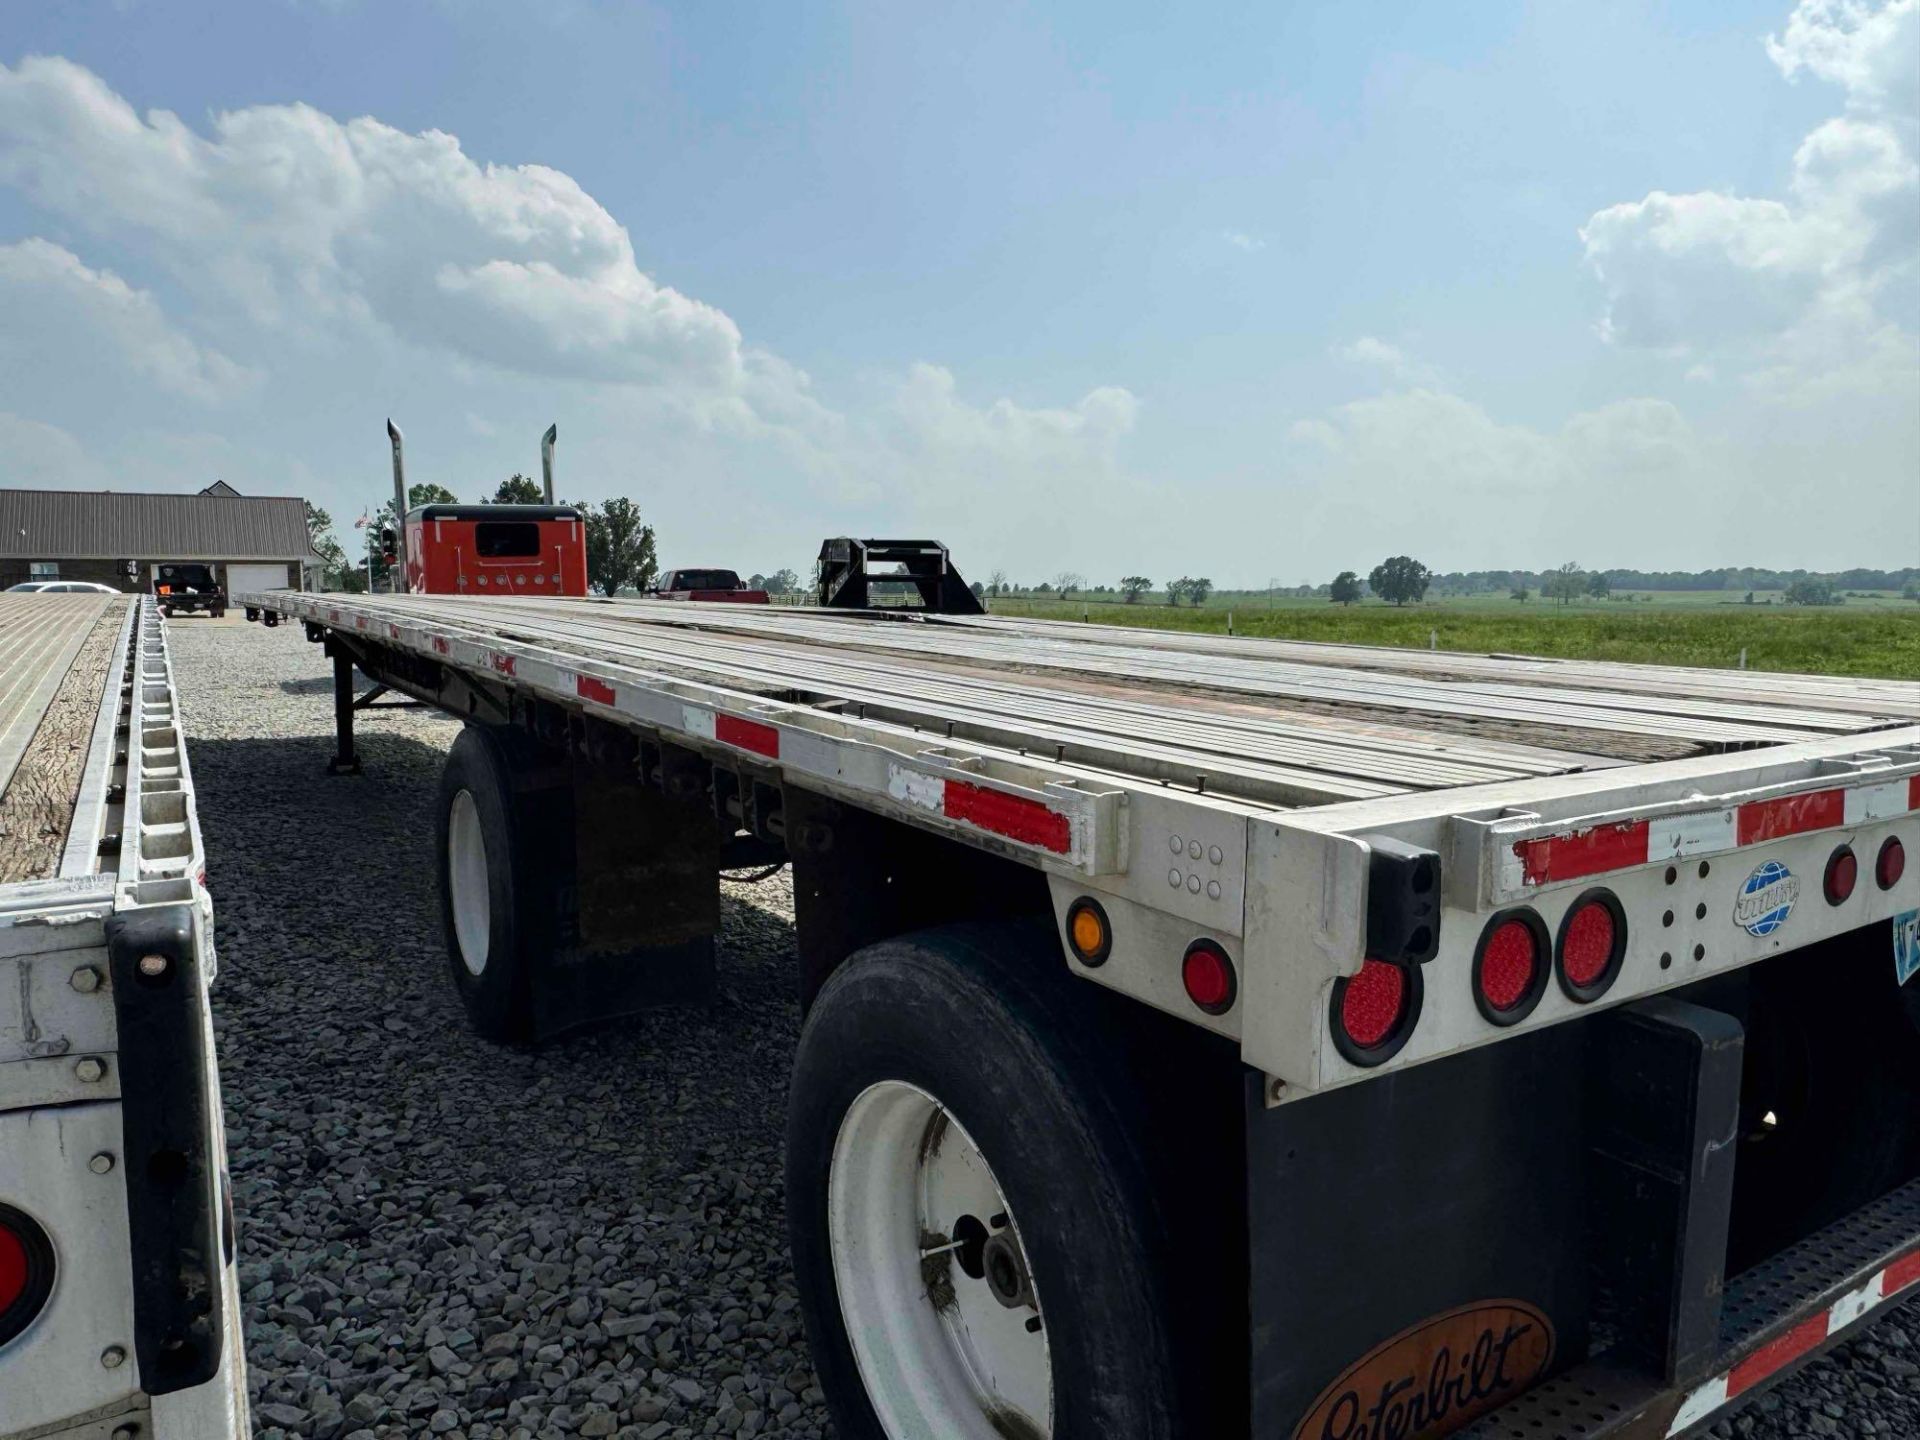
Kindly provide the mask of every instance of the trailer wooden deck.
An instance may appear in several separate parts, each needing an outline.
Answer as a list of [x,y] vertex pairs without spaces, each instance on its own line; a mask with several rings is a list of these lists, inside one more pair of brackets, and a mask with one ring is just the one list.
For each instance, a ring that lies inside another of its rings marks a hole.
[[134,608],[134,597],[99,594],[0,594],[0,885],[53,877],[61,871],[75,810],[89,776],[104,772],[97,734],[108,682],[125,653],[126,630]]
[[1085,770],[1185,786],[1263,806],[1315,805],[1700,756],[1888,729],[1920,720],[1920,684],[1332,646],[1021,620],[622,600],[410,596],[339,597],[344,624],[423,624],[482,643],[534,649],[622,672],[666,677],[1002,749]]

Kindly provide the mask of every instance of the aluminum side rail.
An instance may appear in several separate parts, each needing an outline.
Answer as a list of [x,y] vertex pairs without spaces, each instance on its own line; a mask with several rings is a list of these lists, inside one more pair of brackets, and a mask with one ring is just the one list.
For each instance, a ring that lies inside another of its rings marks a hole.
[[[1828,853],[1849,841],[1870,870],[1875,846],[1898,833],[1920,852],[1920,802],[1901,789],[1920,774],[1920,726],[1847,721],[1857,733],[1817,736],[1786,726],[1786,743],[1690,759],[1594,768],[1288,808],[1170,780],[1150,744],[1128,745],[1128,726],[1145,724],[1140,705],[1090,699],[1107,736],[1095,765],[1077,730],[1052,717],[1062,698],[1000,722],[1020,746],[954,732],[955,719],[929,699],[981,672],[959,669],[933,627],[843,616],[687,616],[688,606],[424,596],[357,598],[270,591],[237,602],[295,617],[356,643],[426,658],[485,685],[509,687],[689,746],[725,763],[762,770],[1044,870],[1060,920],[1078,896],[1097,897],[1113,923],[1112,951],[1084,976],[1239,1041],[1244,1059],[1270,1076],[1277,1101],[1343,1085],[1670,988],[1920,906],[1920,864],[1884,892],[1866,878],[1846,905],[1828,906],[1809,889],[1775,930],[1755,934],[1733,923],[1746,884],[1766,857],[1814,890]],[[1432,853],[1443,878],[1437,954],[1417,971],[1421,1008],[1405,1044],[1376,1063],[1354,1063],[1335,1042],[1329,1015],[1336,988],[1368,959],[1369,857],[1385,841]],[[1474,952],[1493,917],[1528,906],[1551,936],[1575,900],[1602,882],[1621,905],[1627,953],[1607,993],[1574,999],[1552,985],[1523,1020],[1490,1023],[1472,998]],[[1196,939],[1219,943],[1240,969],[1240,994],[1222,1015],[1199,1011],[1181,987],[1180,956]],[[847,703],[847,685],[873,686],[888,672],[895,680],[889,704]],[[1019,633],[994,633],[993,665],[1017,664]],[[851,649],[867,653],[858,676],[836,669]],[[1207,743],[1240,745],[1232,721]],[[902,650],[938,649],[936,668]]]
[[108,1437],[119,1427],[155,1440],[237,1440],[249,1433],[239,1310],[225,1192],[225,1155],[207,988],[216,964],[203,852],[163,621],[151,597],[128,605],[92,724],[68,835],[55,876],[0,887],[0,1201],[37,1223],[49,1238],[54,1283],[44,1307],[0,1348],[0,1437]]

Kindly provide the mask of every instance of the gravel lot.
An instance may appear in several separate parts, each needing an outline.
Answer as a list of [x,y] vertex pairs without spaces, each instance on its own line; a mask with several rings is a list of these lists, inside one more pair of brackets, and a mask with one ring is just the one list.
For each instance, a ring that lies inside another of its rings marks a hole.
[[[470,1036],[449,983],[432,909],[431,802],[441,760],[459,727],[431,711],[375,711],[359,725],[366,777],[326,778],[332,731],[328,665],[297,629],[248,626],[237,618],[180,621],[171,626],[216,906],[221,970],[216,1005],[257,1436],[503,1438],[828,1435],[785,1260],[779,1153],[787,1069],[799,1022],[792,994],[790,892],[782,879],[730,890],[724,917],[721,1000],[711,1006],[664,1011],[532,1053],[505,1052]],[[1715,1432],[1777,1440],[1814,1435],[1920,1437],[1920,1303],[1910,1304]]]

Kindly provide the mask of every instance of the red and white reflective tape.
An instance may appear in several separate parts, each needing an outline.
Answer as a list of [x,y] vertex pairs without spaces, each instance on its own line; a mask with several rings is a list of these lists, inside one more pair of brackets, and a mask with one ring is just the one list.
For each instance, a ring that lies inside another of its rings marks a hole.
[[957,822],[1060,855],[1068,855],[1073,851],[1072,817],[1038,800],[966,781],[912,770],[897,765],[888,767],[888,792],[897,801],[933,812]]
[[1888,781],[1789,794],[1718,809],[1599,824],[1589,828],[1518,840],[1511,845],[1521,887],[1537,887],[1674,859],[1721,853],[1789,836],[1856,825],[1920,811],[1920,774]]
[[781,751],[781,734],[775,726],[693,706],[683,706],[683,723],[687,732],[699,738],[708,739],[773,760],[779,759]]
[[1697,1424],[1733,1400],[1797,1362],[1869,1312],[1920,1283],[1920,1247],[1913,1248],[1870,1277],[1862,1286],[1839,1297],[1823,1310],[1802,1321],[1745,1356],[1724,1373],[1690,1391],[1666,1432],[1670,1438]]

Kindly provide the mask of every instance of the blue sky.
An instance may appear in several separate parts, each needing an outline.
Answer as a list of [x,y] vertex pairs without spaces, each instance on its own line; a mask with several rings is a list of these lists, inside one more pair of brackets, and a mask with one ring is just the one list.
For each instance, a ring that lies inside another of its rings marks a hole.
[[0,11],[0,302],[0,433],[27,483],[173,489],[222,475],[246,491],[307,494],[345,518],[381,496],[386,413],[407,428],[413,472],[471,496],[534,462],[538,430],[559,420],[563,489],[580,498],[632,493],[660,529],[663,559],[800,569],[825,533],[936,532],[971,573],[1209,573],[1222,583],[1312,580],[1407,549],[1436,566],[1920,563],[1920,149],[1915,140],[1920,11],[1915,1],[1613,6],[674,6],[472,3],[121,4]]

